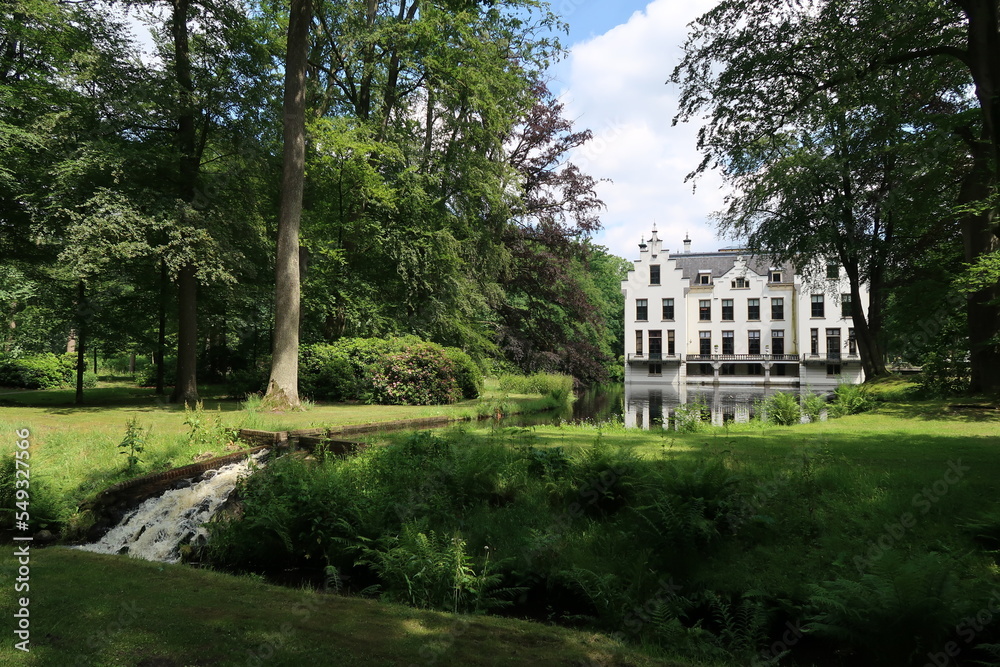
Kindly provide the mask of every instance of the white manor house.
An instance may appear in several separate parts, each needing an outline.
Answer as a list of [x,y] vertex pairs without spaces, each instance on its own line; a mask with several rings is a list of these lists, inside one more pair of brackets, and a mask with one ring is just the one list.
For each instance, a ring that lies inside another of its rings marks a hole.
[[[673,253],[663,248],[654,226],[650,239],[639,244],[640,257],[621,285],[625,300],[625,375],[627,383],[688,383],[808,386],[812,387],[864,380],[854,333],[848,280],[840,266],[820,260],[803,269],[739,249],[691,253],[689,239],[684,239],[684,252]],[[862,308],[868,308],[868,291],[861,288]]]

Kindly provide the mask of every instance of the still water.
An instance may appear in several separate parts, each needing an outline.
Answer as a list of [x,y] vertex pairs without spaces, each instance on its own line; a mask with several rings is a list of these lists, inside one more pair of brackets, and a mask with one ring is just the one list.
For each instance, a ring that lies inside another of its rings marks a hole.
[[718,425],[732,422],[745,423],[755,416],[759,402],[778,391],[798,395],[805,391],[795,387],[730,386],[705,386],[665,385],[654,387],[647,385],[616,384],[592,387],[578,395],[572,406],[563,410],[520,417],[506,422],[521,425],[546,424],[559,421],[568,422],[588,421],[592,422],[623,421],[626,426],[642,428],[672,428],[678,415],[678,408],[681,412],[700,411],[703,421]]

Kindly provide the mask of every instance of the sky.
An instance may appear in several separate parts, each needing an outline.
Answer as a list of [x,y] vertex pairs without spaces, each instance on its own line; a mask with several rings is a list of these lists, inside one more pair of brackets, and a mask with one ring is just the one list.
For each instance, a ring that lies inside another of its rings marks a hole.
[[689,23],[715,5],[717,0],[656,0],[649,2],[630,0],[552,0],[552,8],[569,26],[569,35],[561,39],[570,55],[551,70],[550,89],[558,91],[576,128],[590,128],[595,139],[572,156],[572,161],[594,178],[610,180],[599,184],[598,192],[607,207],[601,216],[603,228],[594,241],[609,248],[610,252],[630,260],[637,258],[640,238],[648,239],[654,223],[666,249],[680,250],[685,234],[690,234],[693,251],[710,251],[734,243],[717,237],[709,215],[722,208],[724,192],[718,174],[710,173],[688,183],[684,178],[701,160],[696,148],[697,124],[670,125],[677,110],[678,88],[665,83],[680,58]]

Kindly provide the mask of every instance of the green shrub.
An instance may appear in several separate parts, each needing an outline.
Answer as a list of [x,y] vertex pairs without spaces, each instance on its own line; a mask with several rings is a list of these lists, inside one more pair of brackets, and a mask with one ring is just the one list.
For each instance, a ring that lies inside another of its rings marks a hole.
[[30,389],[44,389],[56,387],[69,383],[74,376],[76,359],[74,355],[65,355],[59,356],[49,353],[18,357],[4,355],[0,357],[0,386]]
[[759,403],[758,413],[765,417],[767,422],[776,425],[792,425],[800,423],[802,412],[798,398],[794,395],[779,391]]
[[[157,366],[153,363],[137,371],[136,381],[139,386],[148,387],[152,387],[156,385],[156,380]],[[164,361],[164,385],[173,387],[176,383],[176,371],[177,361],[175,356],[165,356]]]
[[827,402],[825,396],[807,390],[801,397],[801,411],[807,416],[812,423],[820,421],[821,411],[827,407]]
[[[70,511],[69,502],[67,498],[53,490],[46,481],[34,474],[30,478],[28,515],[29,532],[46,529],[57,533],[65,523]],[[17,476],[16,460],[14,455],[0,456],[0,527],[12,530],[18,509],[16,504],[17,480],[21,480],[23,485],[24,477]]]
[[374,403],[419,405],[452,403],[460,399],[478,397],[482,384],[482,372],[467,354],[456,348],[445,348],[412,336],[391,339],[344,339],[332,344],[320,344],[303,347],[300,353],[300,392],[315,399],[336,401],[363,400]]
[[483,387],[483,375],[481,369],[469,355],[460,349],[452,347],[445,347],[444,352],[453,365],[456,380],[462,393],[462,397],[466,399],[474,399],[479,397]]
[[460,399],[462,394],[455,376],[454,366],[440,346],[428,343],[413,344],[401,352],[389,355],[374,365],[371,375],[371,402],[383,404],[424,405],[455,403]]
[[299,369],[299,389],[301,394],[319,400],[342,401],[358,398],[359,380],[347,352],[342,346],[318,344],[304,347],[300,350]]
[[858,414],[873,409],[877,403],[875,396],[868,386],[845,383],[840,383],[836,389],[833,403],[831,407],[836,416]]
[[932,553],[905,560],[898,552],[889,551],[876,562],[872,572],[865,574],[858,580],[837,578],[812,587],[811,604],[814,611],[806,631],[824,639],[841,648],[852,648],[873,660],[873,664],[918,664],[927,653],[942,646],[970,604],[964,597],[957,584],[956,563],[947,557]]

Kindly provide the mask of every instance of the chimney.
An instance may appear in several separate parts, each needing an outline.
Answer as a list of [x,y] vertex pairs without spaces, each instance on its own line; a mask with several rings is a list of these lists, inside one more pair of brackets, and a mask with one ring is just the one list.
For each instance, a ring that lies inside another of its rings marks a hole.
[[691,241],[687,233],[683,242],[684,252],[685,253],[690,253],[691,251]]

